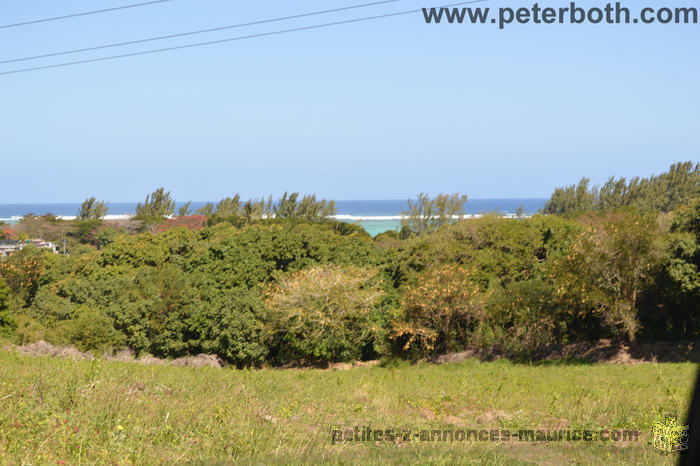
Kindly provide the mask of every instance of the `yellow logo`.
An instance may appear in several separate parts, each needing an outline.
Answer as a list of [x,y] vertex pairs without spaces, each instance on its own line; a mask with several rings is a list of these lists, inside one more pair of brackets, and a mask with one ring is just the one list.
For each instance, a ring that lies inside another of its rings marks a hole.
[[684,426],[679,424],[677,419],[669,418],[662,422],[654,422],[652,429],[652,443],[655,448],[666,453],[680,452],[688,449],[688,432],[689,426]]

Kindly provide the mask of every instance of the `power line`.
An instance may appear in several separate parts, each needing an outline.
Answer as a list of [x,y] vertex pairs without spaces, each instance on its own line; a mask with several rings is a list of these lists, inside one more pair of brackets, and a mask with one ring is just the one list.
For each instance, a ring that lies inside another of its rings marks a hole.
[[153,0],[151,1],[115,7],[97,10],[88,11],[60,16],[40,19],[4,25],[0,25],[0,29],[16,27],[39,23],[61,20],[65,19],[102,13],[138,7],[161,3],[167,2],[173,0]]
[[[278,35],[288,33],[317,29],[340,25],[367,21],[421,12],[422,8],[397,12],[367,17],[357,18],[346,20],[320,24],[262,33],[248,35],[210,41],[150,50],[95,58],[42,66],[0,72],[0,75],[5,75],[47,69],[97,62],[163,52],[217,44],[248,39]],[[445,8],[484,2],[489,0],[472,0],[441,6]]]
[[154,37],[90,47],[26,57],[4,60],[0,61],[0,64],[4,64],[70,54],[143,43],[147,42],[181,37],[243,27],[288,20],[343,11],[396,2],[402,0],[383,0],[368,3],[306,13],[276,18],[218,27],[187,32]]

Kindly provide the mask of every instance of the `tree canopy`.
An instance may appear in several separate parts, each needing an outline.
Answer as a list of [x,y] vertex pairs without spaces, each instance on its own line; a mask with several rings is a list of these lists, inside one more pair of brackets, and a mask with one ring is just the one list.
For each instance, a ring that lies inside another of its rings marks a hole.
[[81,220],[102,220],[107,215],[109,208],[105,201],[97,201],[95,197],[90,197],[83,202],[76,217]]
[[545,214],[566,214],[597,210],[607,210],[631,207],[645,211],[669,212],[685,205],[694,199],[700,197],[700,163],[688,162],[674,163],[667,172],[647,178],[636,177],[631,179],[611,177],[602,187],[590,186],[590,179],[585,177],[577,184],[556,189],[543,209]]

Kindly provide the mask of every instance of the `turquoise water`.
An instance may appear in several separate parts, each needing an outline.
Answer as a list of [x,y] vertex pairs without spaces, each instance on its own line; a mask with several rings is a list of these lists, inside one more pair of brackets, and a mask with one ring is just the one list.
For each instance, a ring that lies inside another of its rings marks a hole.
[[364,228],[371,236],[375,236],[383,232],[391,230],[399,230],[401,225],[401,220],[362,220],[356,222]]

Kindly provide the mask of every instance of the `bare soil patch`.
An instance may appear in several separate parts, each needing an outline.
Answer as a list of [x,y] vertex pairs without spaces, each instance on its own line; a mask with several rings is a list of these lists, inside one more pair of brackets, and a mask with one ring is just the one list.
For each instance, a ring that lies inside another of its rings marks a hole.
[[[168,365],[186,367],[225,367],[225,362],[215,355],[204,354],[200,354],[192,356],[187,356],[171,360],[159,358],[149,355],[143,355],[137,358],[131,350],[122,350],[112,355],[105,355],[103,359],[124,362],[132,362],[149,365]],[[31,344],[20,346],[12,346],[7,349],[15,349],[20,354],[35,356],[41,356],[62,357],[76,359],[91,360],[95,357],[93,354],[82,352],[71,346],[56,346],[42,340]]]
[[[676,342],[662,341],[631,346],[623,342],[617,342],[607,339],[591,342],[580,342],[564,345],[554,345],[533,354],[527,359],[534,362],[561,361],[571,361],[595,363],[608,363],[629,365],[650,362],[700,362],[700,341],[682,341]],[[114,361],[138,363],[148,365],[167,365],[185,367],[225,367],[226,363],[216,355],[206,354],[191,355],[173,359],[164,359],[148,355],[136,356],[132,350],[124,349],[113,354],[103,355],[104,359]],[[69,346],[56,346],[42,340],[34,343],[20,346],[7,346],[7,350],[14,350],[21,354],[35,356],[45,356],[89,360],[94,359],[94,355]],[[511,357],[500,350],[469,349],[464,351],[437,356],[429,361],[437,364],[457,362],[468,359],[478,359],[487,361]],[[315,368],[329,370],[348,370],[360,367],[369,367],[378,365],[381,361],[358,361],[347,363],[333,363],[311,366]],[[310,368],[307,364],[288,365],[281,368]]]
[[[532,361],[545,361],[572,360],[595,363],[636,364],[647,362],[700,362],[700,341],[680,341],[676,342],[662,341],[651,343],[643,343],[632,346],[624,342],[618,342],[608,339],[603,339],[598,341],[579,342],[563,345],[552,345],[534,353],[528,359]],[[486,360],[510,357],[506,352],[498,350],[469,349],[461,352],[441,355],[433,360],[437,363],[446,363],[475,358]]]

